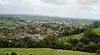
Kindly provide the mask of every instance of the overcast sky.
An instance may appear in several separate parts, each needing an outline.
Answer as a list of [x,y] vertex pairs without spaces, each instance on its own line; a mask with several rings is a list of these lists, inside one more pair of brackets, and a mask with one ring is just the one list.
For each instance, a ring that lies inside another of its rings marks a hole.
[[45,15],[58,16],[67,17],[82,18],[92,18],[92,19],[94,18],[99,19],[100,17],[100,0],[0,0],[0,13],[3,14],[1,13],[6,14],[4,13],[9,14],[36,14]]

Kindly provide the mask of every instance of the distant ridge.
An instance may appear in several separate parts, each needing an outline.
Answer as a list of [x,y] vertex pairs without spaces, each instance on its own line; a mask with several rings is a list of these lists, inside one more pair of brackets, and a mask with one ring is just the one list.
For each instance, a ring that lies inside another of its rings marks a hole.
[[78,18],[73,18],[63,17],[53,16],[49,16],[37,15],[32,15],[20,14],[0,14],[0,17],[4,16],[5,18],[5,16],[8,17],[15,16],[28,19],[31,20],[44,20],[48,19],[53,20],[60,20],[69,21],[78,22],[85,21],[92,22],[96,20],[92,19],[88,19]]

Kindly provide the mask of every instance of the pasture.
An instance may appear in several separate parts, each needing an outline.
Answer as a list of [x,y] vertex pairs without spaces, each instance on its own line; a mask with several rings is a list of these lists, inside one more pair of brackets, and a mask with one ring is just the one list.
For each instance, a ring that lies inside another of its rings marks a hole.
[[16,55],[32,55],[30,54],[35,55],[95,55],[95,53],[89,53],[77,51],[65,50],[58,50],[54,49],[40,48],[14,48],[16,49],[10,48],[0,48],[0,55],[4,54],[5,52],[5,54],[8,53],[9,53],[9,55],[11,54],[10,53],[14,51],[18,54]]

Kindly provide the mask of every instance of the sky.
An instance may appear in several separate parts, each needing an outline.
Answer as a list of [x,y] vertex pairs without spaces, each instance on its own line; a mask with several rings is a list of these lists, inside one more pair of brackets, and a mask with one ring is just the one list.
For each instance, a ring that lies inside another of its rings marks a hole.
[[100,0],[0,0],[0,14],[34,14],[45,15],[56,16],[65,17],[80,18],[96,19],[100,19]]

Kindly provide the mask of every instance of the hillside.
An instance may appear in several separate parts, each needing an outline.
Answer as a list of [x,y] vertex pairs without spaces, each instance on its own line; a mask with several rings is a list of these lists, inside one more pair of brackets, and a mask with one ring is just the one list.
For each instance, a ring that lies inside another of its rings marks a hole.
[[25,21],[21,19],[13,17],[0,17],[0,29],[4,29],[4,28],[8,29],[12,29],[16,28],[20,26],[22,26],[23,23],[25,23]]
[[100,28],[96,28],[92,29],[92,31],[98,35],[100,35]]
[[[30,20],[24,19],[20,17],[12,16],[14,17],[1,17],[0,24],[0,47],[7,48],[13,48],[11,47],[18,48],[45,48],[58,49],[69,50],[80,51],[87,52],[96,53],[96,51],[100,48],[95,46],[99,45],[95,43],[94,40],[97,40],[95,39],[94,39],[94,35],[93,33],[93,37],[91,40],[91,36],[87,37],[89,36],[84,36],[84,32],[88,29],[89,29],[90,25],[88,24],[83,25],[78,23],[72,22],[73,21],[69,22],[64,22],[61,20],[62,21],[58,21],[52,20],[54,21],[48,20]],[[94,32],[100,33],[96,31],[98,31],[98,29],[97,29],[93,29]],[[88,35],[88,33],[92,34],[89,32],[87,32]],[[58,55],[60,54],[57,50],[58,54],[59,53]],[[21,49],[17,50],[20,51],[20,50]],[[63,53],[65,54],[67,54],[67,53]],[[62,52],[61,55],[62,54],[63,54]],[[76,55],[78,55],[77,53]],[[93,40],[93,43],[92,41]]]
[[71,35],[66,37],[60,37],[59,40],[68,41],[72,40],[70,39],[75,39],[79,40],[83,38],[84,38],[83,33],[75,35]]

